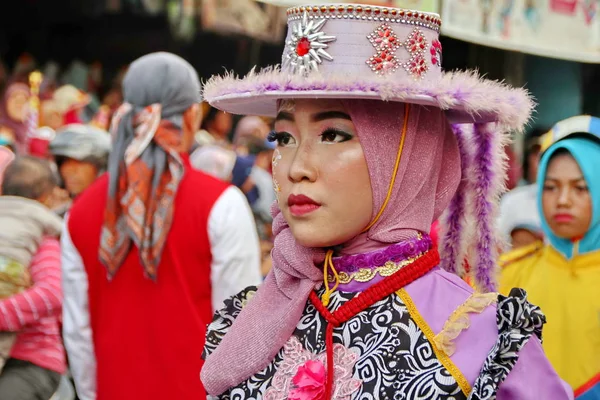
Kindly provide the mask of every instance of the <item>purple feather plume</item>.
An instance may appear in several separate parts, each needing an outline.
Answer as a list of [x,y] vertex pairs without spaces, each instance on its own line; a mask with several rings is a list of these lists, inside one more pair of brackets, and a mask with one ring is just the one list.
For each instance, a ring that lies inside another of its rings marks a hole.
[[463,262],[466,251],[465,245],[470,236],[467,231],[467,215],[468,198],[472,191],[471,176],[472,153],[469,143],[472,138],[470,138],[467,131],[473,125],[453,125],[452,128],[457,139],[461,161],[461,181],[453,198],[441,220],[441,238],[439,247],[441,255],[441,267],[447,271],[462,276],[464,273]]
[[476,287],[483,292],[497,291],[497,257],[499,242],[495,232],[497,205],[504,186],[505,165],[504,160],[504,134],[496,124],[475,124],[473,141],[475,146],[473,177],[474,189],[473,209],[475,226],[477,234],[477,238],[472,256],[473,264],[473,269]]

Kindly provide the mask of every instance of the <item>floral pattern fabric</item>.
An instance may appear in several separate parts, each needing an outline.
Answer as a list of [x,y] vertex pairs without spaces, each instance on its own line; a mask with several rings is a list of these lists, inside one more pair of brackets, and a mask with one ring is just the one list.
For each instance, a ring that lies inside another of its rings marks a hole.
[[[541,329],[546,319],[539,308],[527,302],[526,293],[520,289],[513,289],[508,297],[498,296],[497,315],[498,339],[489,353],[468,397],[461,390],[455,379],[436,357],[431,344],[410,315],[406,306],[397,295],[390,296],[358,314],[341,327],[334,330],[334,400],[371,400],[375,399],[396,400],[424,399],[473,400],[495,400],[500,384],[504,381],[518,360],[519,352],[534,334],[541,339]],[[326,364],[325,321],[309,301],[294,334],[270,364],[264,369],[222,395],[208,398],[227,400],[288,400],[321,400]],[[256,288],[249,288],[225,302],[225,308],[217,312],[208,330],[204,358],[210,356],[248,300],[254,295]],[[354,293],[333,292],[329,309],[334,310],[358,294]]]
[[[335,367],[334,399],[447,399],[458,400],[466,398],[456,381],[436,357],[431,344],[419,328],[398,296],[394,295],[380,301],[351,319],[341,327],[334,330],[334,363]],[[298,369],[310,360],[325,362],[325,336],[326,322],[309,301],[293,336],[268,366],[241,384],[216,398],[224,399],[287,399],[292,391],[298,388],[291,382],[298,373]],[[204,357],[210,356],[241,310],[248,294],[252,295],[256,289],[250,287],[225,303],[225,308],[216,313],[213,323],[209,326]],[[334,310],[358,294],[352,293],[335,292],[331,298],[330,309]]]

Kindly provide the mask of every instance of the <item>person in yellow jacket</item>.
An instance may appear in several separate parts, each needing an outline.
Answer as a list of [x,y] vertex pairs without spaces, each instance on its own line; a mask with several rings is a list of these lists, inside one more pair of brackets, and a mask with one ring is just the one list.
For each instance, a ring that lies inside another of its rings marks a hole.
[[547,318],[544,334],[544,349],[549,359],[560,376],[572,386],[577,400],[600,400],[600,119],[587,116],[578,116],[559,122],[545,137],[538,175],[538,203],[547,244],[537,244],[505,254],[502,259],[501,293],[507,294],[514,286],[525,289],[531,302],[541,307]]

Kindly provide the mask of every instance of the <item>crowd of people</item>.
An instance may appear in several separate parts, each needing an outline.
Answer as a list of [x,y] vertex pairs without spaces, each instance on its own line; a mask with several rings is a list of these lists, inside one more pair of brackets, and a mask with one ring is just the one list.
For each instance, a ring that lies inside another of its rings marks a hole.
[[[214,77],[202,87],[195,69],[181,57],[161,51],[135,59],[100,104],[92,94],[69,84],[44,84],[19,70],[4,87],[0,112],[0,399],[106,400],[178,398],[317,400],[326,399],[600,399],[600,296],[594,294],[600,280],[600,118],[579,115],[527,135],[522,167],[504,162],[513,153],[505,144],[509,132],[523,130],[534,105],[526,91],[464,73],[442,73],[438,52],[439,21],[424,12],[390,24],[354,16],[369,7],[307,8],[288,11],[291,35],[285,46],[283,67],[253,72],[246,78]],[[404,35],[412,39],[402,48],[426,68],[394,68],[378,58],[357,61],[354,52],[401,52],[391,39]],[[345,34],[365,31],[365,41],[346,42]],[[423,57],[419,48],[430,43],[432,58]],[[323,13],[341,13],[331,24]],[[301,43],[323,52],[312,56]]]

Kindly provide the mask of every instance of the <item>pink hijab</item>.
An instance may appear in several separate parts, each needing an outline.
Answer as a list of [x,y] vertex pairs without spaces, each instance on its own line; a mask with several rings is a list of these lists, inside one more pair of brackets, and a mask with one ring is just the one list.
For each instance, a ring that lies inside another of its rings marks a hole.
[[[305,307],[310,292],[322,284],[322,271],[317,266],[323,262],[326,249],[302,247],[296,242],[279,208],[274,204],[272,211],[274,216],[273,231],[275,235],[272,270],[253,298],[238,316],[218,347],[207,359],[201,374],[203,384],[210,395],[219,395],[267,366],[293,333]],[[432,223],[448,205],[458,186],[461,176],[459,151],[456,139],[441,110],[411,105],[404,147],[396,180],[390,200],[378,221],[367,231],[344,244],[344,253],[359,253],[384,247],[414,236],[419,232],[428,232]],[[344,104],[357,130],[369,170],[373,200],[373,218],[378,213],[386,198],[395,163],[405,116],[405,104],[370,100],[347,100]]]

